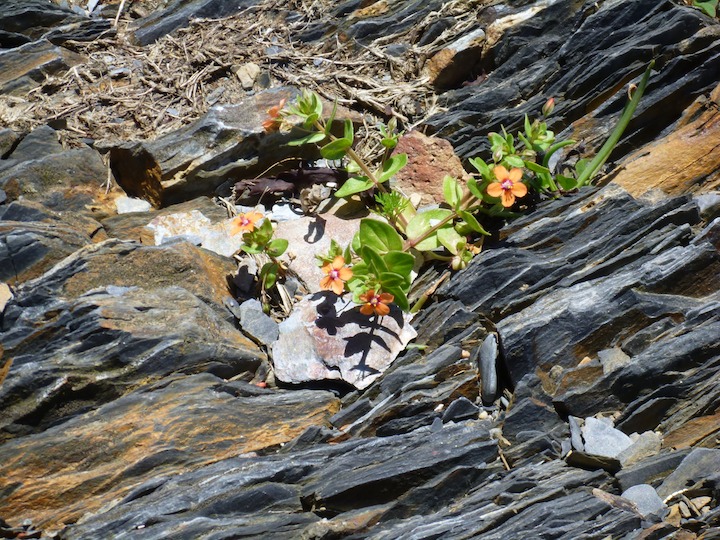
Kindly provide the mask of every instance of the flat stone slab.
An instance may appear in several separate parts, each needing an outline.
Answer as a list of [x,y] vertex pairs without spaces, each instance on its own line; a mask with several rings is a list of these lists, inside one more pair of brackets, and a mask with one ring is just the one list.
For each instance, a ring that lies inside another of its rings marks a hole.
[[281,381],[289,383],[298,383],[328,379],[345,381],[359,389],[365,389],[387,369],[396,357],[417,334],[410,324],[410,316],[401,312],[397,306],[392,305],[390,314],[379,319],[362,315],[352,302],[327,291],[303,298],[295,307],[290,317],[280,324],[280,337],[273,347],[273,358],[276,377]]

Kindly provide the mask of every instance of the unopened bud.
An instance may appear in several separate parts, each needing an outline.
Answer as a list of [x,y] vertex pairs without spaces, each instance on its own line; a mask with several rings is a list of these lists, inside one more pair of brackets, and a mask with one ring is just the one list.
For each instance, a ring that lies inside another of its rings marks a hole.
[[548,117],[553,112],[555,105],[555,101],[553,97],[550,97],[543,106],[542,109],[542,113],[544,117]]

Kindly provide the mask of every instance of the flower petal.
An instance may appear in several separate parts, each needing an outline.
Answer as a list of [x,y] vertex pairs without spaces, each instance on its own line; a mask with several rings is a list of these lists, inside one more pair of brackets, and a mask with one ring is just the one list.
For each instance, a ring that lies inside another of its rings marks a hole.
[[386,304],[380,303],[375,307],[374,311],[377,315],[384,316],[389,314],[390,312],[390,308]]
[[372,305],[368,303],[364,304],[360,307],[360,312],[364,315],[369,316],[373,314],[374,310]]
[[334,259],[332,263],[332,268],[338,270],[344,267],[345,263],[344,259],[341,255],[337,255]]
[[492,197],[501,197],[504,192],[503,188],[499,182],[494,182],[489,185],[486,190],[488,194]]
[[340,296],[344,291],[344,283],[337,279],[336,280],[332,280],[332,287],[331,285],[332,290],[336,295]]
[[522,182],[518,182],[513,184],[512,190],[512,194],[516,196],[517,197],[523,197],[527,194],[528,190],[526,185]]
[[322,278],[320,282],[320,288],[324,290],[328,290],[332,288],[333,286],[333,282],[334,280],[329,276],[325,276],[327,277]]
[[328,263],[321,267],[321,271],[325,274],[329,274],[332,270],[333,269],[331,264],[329,263]]
[[390,303],[394,301],[394,297],[392,294],[388,293],[382,293],[378,296],[381,302],[386,304]]
[[347,281],[352,278],[353,274],[351,269],[347,267],[343,267],[339,269],[338,277],[343,281]]
[[504,191],[501,198],[501,202],[504,207],[510,207],[514,204],[515,198],[511,190],[507,190],[509,191]]
[[509,177],[509,173],[505,167],[501,165],[499,165],[494,167],[493,172],[496,178],[500,181],[501,181],[508,178]]
[[514,183],[518,182],[521,180],[523,173],[522,169],[518,168],[513,168],[509,173],[509,179]]

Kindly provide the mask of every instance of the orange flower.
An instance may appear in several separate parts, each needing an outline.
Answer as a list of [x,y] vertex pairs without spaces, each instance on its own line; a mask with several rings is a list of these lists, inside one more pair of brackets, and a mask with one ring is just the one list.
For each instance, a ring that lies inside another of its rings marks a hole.
[[511,207],[514,203],[516,197],[524,197],[527,193],[527,186],[520,181],[522,177],[522,170],[519,168],[513,168],[509,173],[505,167],[500,165],[493,168],[493,172],[498,181],[490,184],[487,188],[487,193],[493,197],[501,197],[501,202],[504,207]]
[[364,303],[360,308],[361,313],[368,316],[373,314],[384,316],[390,313],[390,309],[388,305],[394,301],[394,295],[387,293],[381,293],[377,296],[374,290],[370,290],[359,297]]
[[232,220],[230,228],[230,234],[234,235],[240,232],[251,232],[255,229],[256,223],[264,217],[262,213],[258,212],[249,212],[247,213],[240,214]]
[[332,262],[327,264],[322,267],[322,271],[327,275],[320,280],[320,287],[325,290],[332,290],[336,295],[341,295],[344,290],[344,283],[352,277],[352,270],[346,266],[344,258],[339,254]]
[[273,132],[278,130],[280,126],[280,122],[278,118],[280,112],[283,108],[286,102],[286,99],[282,99],[278,105],[274,106],[267,110],[268,117],[262,124],[263,129],[267,132]]

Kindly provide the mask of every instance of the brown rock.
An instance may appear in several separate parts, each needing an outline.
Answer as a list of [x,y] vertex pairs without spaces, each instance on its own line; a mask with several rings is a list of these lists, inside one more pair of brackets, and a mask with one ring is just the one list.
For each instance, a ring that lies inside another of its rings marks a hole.
[[720,431],[720,411],[718,413],[711,415],[694,418],[688,421],[684,424],[666,434],[663,439],[663,448],[674,448],[678,449],[691,447],[712,445],[717,436]]
[[720,85],[718,85],[708,98],[701,97],[685,116],[685,120],[677,130],[631,154],[621,161],[619,170],[613,177],[613,182],[621,185],[633,195],[637,196],[655,188],[672,195],[706,192],[720,188],[720,113],[717,108],[720,103]]
[[152,387],[137,391],[100,408],[36,435],[13,440],[0,447],[0,475],[5,486],[13,486],[0,500],[0,515],[30,518],[35,525],[49,533],[128,494],[133,487],[162,474],[176,474],[246,453],[273,447],[293,439],[310,426],[328,424],[329,417],[339,410],[339,400],[328,392],[307,391],[279,392],[263,391],[245,383],[227,383],[209,373],[187,377],[181,376],[164,380]]
[[477,28],[444,48],[431,57],[424,67],[425,75],[429,77],[433,87],[441,90],[455,87],[464,81],[467,81],[477,74],[481,62],[483,45],[485,40],[485,33],[481,28]]
[[408,196],[416,193],[421,195],[421,204],[439,203],[443,201],[443,178],[447,175],[460,179],[467,179],[467,174],[449,142],[439,138],[427,136],[417,131],[413,131],[400,138],[394,153],[405,153],[409,156],[407,165],[394,176],[397,187]]

